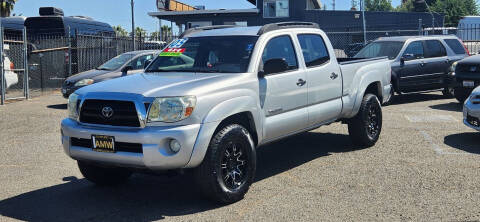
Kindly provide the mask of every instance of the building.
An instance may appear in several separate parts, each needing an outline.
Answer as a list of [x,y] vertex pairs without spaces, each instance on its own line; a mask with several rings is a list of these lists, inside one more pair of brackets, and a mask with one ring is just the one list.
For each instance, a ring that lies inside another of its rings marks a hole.
[[[254,26],[277,22],[292,21],[305,21],[318,23],[323,30],[330,32],[363,31],[362,13],[357,11],[339,11],[321,10],[322,3],[318,0],[247,0],[257,8],[245,9],[231,9],[201,10],[171,10],[165,9],[149,13],[149,15],[163,20],[167,20],[174,23],[178,26],[186,29],[199,26],[218,25],[230,25],[232,24]],[[366,26],[367,30],[381,31],[394,30],[418,30],[419,26],[432,27],[434,19],[436,27],[443,27],[444,16],[440,14],[433,14],[422,12],[411,12],[407,13],[397,12],[365,12]],[[169,0],[157,0],[164,2]]]

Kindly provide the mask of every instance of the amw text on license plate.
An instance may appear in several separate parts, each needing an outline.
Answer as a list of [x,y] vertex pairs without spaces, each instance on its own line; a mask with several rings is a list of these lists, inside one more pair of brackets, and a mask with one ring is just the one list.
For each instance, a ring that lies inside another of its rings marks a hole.
[[94,151],[101,152],[115,152],[115,146],[114,148],[115,142],[114,137],[110,136],[98,135],[92,135],[93,149]]

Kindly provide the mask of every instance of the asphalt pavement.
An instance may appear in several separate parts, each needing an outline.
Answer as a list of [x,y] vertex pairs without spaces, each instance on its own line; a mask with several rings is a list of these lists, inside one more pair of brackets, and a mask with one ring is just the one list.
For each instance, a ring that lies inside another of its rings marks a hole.
[[372,148],[358,149],[351,144],[346,126],[337,123],[259,148],[257,178],[243,201],[225,206],[219,205],[202,198],[188,175],[173,176],[157,175],[134,175],[126,185],[112,188],[94,186],[82,177],[74,161],[63,153],[60,138],[60,122],[67,114],[65,100],[58,94],[37,97],[29,101],[14,102],[0,107],[0,221],[158,221],[323,221],[480,221],[480,134],[464,126],[462,122],[462,107],[453,99],[447,99],[439,93],[405,95],[399,97],[394,104],[383,108],[383,128],[380,141]]

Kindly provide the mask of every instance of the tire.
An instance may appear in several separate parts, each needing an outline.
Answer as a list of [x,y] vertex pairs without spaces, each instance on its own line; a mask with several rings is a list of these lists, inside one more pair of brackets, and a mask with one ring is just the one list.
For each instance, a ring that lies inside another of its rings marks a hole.
[[256,153],[254,144],[249,132],[243,126],[236,124],[232,124],[224,127],[215,134],[211,141],[207,152],[201,165],[194,170],[194,178],[203,194],[208,198],[223,204],[228,204],[236,202],[243,199],[255,177],[256,165]]
[[78,166],[82,174],[85,178],[91,182],[101,186],[113,186],[121,184],[126,182],[131,175],[133,173],[127,169],[119,168],[108,168],[90,164],[82,161],[78,161]]
[[363,99],[358,114],[353,118],[348,121],[348,129],[350,137],[354,145],[365,147],[370,147],[374,145],[378,140],[381,133],[382,125],[382,112],[380,103],[378,99],[375,95],[371,94],[366,94]]
[[454,96],[457,100],[459,102],[462,104],[463,104],[470,94],[470,92],[469,91],[462,88],[455,88],[454,91]]
[[448,98],[453,98],[454,96],[454,89],[450,87],[447,87],[443,89],[442,92],[443,95]]

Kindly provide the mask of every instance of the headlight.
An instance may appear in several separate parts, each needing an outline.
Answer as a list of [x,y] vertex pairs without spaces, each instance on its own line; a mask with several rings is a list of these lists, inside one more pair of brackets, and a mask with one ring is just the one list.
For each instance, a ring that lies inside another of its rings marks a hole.
[[78,103],[79,99],[77,94],[74,93],[70,95],[68,101],[68,108],[69,118],[76,120],[77,120],[79,115],[78,114]]
[[451,73],[452,72],[454,73],[452,74],[453,76],[456,69],[457,64],[458,66],[458,62],[459,61],[455,62],[451,65],[450,71],[451,69]]
[[74,86],[83,86],[90,85],[94,83],[94,80],[92,79],[85,79],[81,80],[77,82],[76,82]]
[[165,122],[169,123],[176,122],[183,120],[189,117],[193,112],[196,105],[196,97],[192,96],[186,96],[182,97],[172,97],[156,98],[152,104],[149,111],[148,116],[148,122]]

